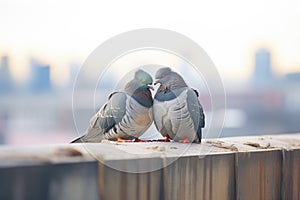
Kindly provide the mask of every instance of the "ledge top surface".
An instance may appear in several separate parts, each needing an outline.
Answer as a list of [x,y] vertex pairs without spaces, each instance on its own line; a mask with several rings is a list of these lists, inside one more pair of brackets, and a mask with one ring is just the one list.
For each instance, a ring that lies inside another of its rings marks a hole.
[[227,138],[209,139],[203,140],[201,144],[191,144],[171,142],[150,142],[130,143],[107,141],[100,143],[55,144],[43,145],[21,146],[0,146],[0,167],[14,165],[21,163],[22,165],[27,164],[29,165],[38,163],[42,164],[49,163],[63,163],[102,160],[100,161],[123,160],[157,158],[171,158],[178,157],[199,156],[200,158],[209,155],[213,155],[230,154],[242,152],[256,152],[278,150],[284,149],[289,150],[300,149],[300,133],[295,134],[274,135],[254,136],[230,137]]

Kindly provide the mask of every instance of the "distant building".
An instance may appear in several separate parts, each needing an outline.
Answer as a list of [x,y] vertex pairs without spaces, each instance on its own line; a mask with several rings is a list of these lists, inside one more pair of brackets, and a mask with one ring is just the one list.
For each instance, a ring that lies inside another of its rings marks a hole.
[[0,93],[8,93],[13,91],[14,87],[13,81],[9,70],[9,60],[7,56],[3,56],[1,59],[0,68]]
[[50,70],[50,66],[48,65],[44,65],[40,64],[37,60],[33,59],[31,59],[30,62],[30,66],[31,70],[29,83],[30,87],[30,90],[34,92],[49,92],[51,89]]
[[291,73],[287,74],[285,78],[285,82],[300,82],[300,72],[296,73]]
[[254,86],[260,86],[258,87],[268,86],[272,84],[274,80],[274,77],[272,72],[271,59],[271,55],[268,49],[259,49],[255,54],[255,67],[252,81]]
[[[300,91],[300,72],[296,72],[294,73],[290,73],[285,76],[283,80],[283,85],[282,83],[283,90],[285,94],[285,109],[289,111],[290,112],[294,112],[298,114],[300,110],[300,93],[297,91]],[[297,119],[299,118],[297,117],[296,117]]]

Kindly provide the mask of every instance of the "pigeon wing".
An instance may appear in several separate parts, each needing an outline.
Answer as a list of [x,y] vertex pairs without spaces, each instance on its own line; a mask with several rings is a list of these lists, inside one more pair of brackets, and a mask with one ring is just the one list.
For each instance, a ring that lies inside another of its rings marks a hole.
[[[104,139],[105,135],[105,133],[109,131],[110,129],[114,128],[115,125],[121,121],[126,112],[126,101],[127,97],[125,93],[121,92],[115,92],[110,95],[108,100],[106,104],[91,118],[89,127],[88,128],[85,134],[80,139],[81,141],[86,142],[99,142]],[[78,139],[73,141],[75,142],[79,142]]]
[[189,89],[187,93],[187,103],[189,112],[194,124],[195,130],[197,134],[199,141],[201,141],[201,130],[205,125],[205,117],[203,111],[203,109],[198,99],[197,94],[193,89]]
[[108,101],[103,108],[103,109],[100,110],[96,120],[94,124],[93,125],[94,128],[100,128],[104,130],[104,132],[108,132],[110,129],[114,127],[116,123],[119,123],[122,119],[126,112],[126,102],[127,96],[125,93],[119,92],[115,92],[110,95]]

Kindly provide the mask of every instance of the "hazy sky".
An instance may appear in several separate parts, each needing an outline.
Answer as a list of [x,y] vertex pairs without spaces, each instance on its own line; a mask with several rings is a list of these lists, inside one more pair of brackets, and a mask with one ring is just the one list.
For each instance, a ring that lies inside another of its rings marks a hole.
[[174,30],[191,38],[204,48],[216,65],[224,78],[230,78],[237,77],[241,79],[249,77],[253,67],[253,55],[256,48],[261,47],[270,48],[273,56],[273,64],[277,73],[282,74],[292,71],[300,71],[300,22],[299,1],[252,0],[248,1],[233,0],[219,1],[214,0],[206,1],[163,1],[159,0],[143,1],[138,0],[130,1],[80,1],[0,0],[0,55],[6,54],[10,56],[15,78],[22,79],[26,74],[29,56],[36,57],[43,62],[51,65],[54,69],[52,76],[58,81],[63,81],[67,73],[66,66],[73,61],[82,63],[85,59],[96,47],[109,38],[123,32],[139,28],[162,28]]

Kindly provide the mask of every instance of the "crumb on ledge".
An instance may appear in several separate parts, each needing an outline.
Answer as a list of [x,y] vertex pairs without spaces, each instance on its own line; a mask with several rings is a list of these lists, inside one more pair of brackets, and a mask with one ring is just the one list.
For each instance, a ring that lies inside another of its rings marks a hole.
[[54,154],[58,156],[65,156],[70,157],[83,156],[83,155],[79,150],[69,147],[65,148],[61,148],[55,149]]

